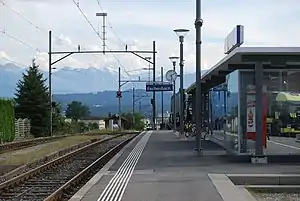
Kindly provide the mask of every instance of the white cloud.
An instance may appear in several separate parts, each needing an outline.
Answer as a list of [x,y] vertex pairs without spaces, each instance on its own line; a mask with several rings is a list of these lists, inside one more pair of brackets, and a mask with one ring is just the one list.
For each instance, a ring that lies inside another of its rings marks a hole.
[[[171,69],[172,65],[168,58],[170,56],[179,55],[179,45],[177,36],[173,32],[173,28],[187,28],[191,30],[188,34],[184,45],[185,71],[190,72],[195,71],[195,30],[194,26],[195,14],[195,1],[146,2],[110,1],[100,2],[108,13],[107,45],[114,50],[124,50],[127,43],[129,50],[152,50],[152,41],[156,40],[157,52],[157,69],[164,65],[165,70]],[[203,37],[202,54],[202,68],[207,69],[219,61],[223,56],[223,40],[236,24],[241,24],[245,26],[245,45],[282,45],[286,46],[299,45],[298,38],[300,34],[300,2],[296,0],[259,0],[247,1],[229,0],[225,2],[218,0],[203,1],[202,12],[204,23],[202,30]],[[44,1],[30,0],[24,1],[16,0],[4,1],[46,31],[50,28],[53,30],[53,47],[54,51],[65,50],[76,50],[79,44],[83,50],[102,50],[102,42],[89,26],[72,1]],[[4,28],[12,35],[36,47],[40,48],[42,53],[36,55],[36,50],[24,46],[0,34],[0,43],[4,51],[18,62],[27,64],[31,63],[31,58],[35,56],[41,67],[47,70],[48,66],[48,39],[47,32],[41,32],[16,15],[4,6],[0,6],[0,31]],[[109,54],[88,55],[76,54],[56,64],[55,67],[60,68],[64,66],[79,67],[109,67],[117,69],[120,65],[113,55]],[[95,13],[100,11],[96,1],[80,1],[80,5],[96,29],[101,28],[101,18],[95,16]],[[122,65],[129,71],[146,67],[148,63],[130,54],[115,54]],[[53,55],[53,61],[59,57]],[[115,31],[119,37],[114,36]],[[113,30],[108,27],[113,26]],[[3,20],[5,18],[11,21]]]
[[2,62],[0,59],[1,62],[6,63],[10,60],[12,59],[7,55],[8,54],[4,51],[0,51],[0,58],[2,58]]
[[54,43],[59,46],[69,46],[74,48],[75,47],[77,46],[73,44],[70,38],[62,34],[60,36],[54,39]]

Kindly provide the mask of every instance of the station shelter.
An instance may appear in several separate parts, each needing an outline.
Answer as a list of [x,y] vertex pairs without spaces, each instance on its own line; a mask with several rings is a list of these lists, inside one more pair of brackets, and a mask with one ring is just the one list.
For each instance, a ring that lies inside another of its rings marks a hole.
[[[222,141],[229,154],[250,154],[261,155],[281,150],[269,150],[267,136],[289,137],[293,137],[300,132],[300,47],[236,47],[214,66],[204,74],[202,76],[202,115],[203,121],[209,122],[212,135]],[[195,94],[196,85],[195,83],[185,90],[191,98],[191,105],[193,117],[194,116],[196,99]]]

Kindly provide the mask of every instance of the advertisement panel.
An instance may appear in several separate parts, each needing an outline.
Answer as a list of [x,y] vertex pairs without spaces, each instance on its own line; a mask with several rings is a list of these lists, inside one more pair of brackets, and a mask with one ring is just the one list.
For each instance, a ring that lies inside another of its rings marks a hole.
[[[255,141],[256,139],[256,112],[260,112],[256,110],[256,97],[255,86],[253,85],[248,85],[247,90],[247,138],[248,139]],[[267,141],[267,126],[266,122],[267,116],[267,103],[266,88],[264,85],[263,90],[262,110],[262,118],[263,116],[262,123],[262,132],[263,144],[266,149]]]

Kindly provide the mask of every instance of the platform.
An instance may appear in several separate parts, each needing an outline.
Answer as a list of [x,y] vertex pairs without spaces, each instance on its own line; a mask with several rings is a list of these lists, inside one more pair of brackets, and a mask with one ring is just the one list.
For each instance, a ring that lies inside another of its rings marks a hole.
[[[188,139],[180,139],[170,131],[149,131],[141,134],[132,141],[118,154],[96,175],[81,189],[69,201],[166,201],[223,201],[231,197],[226,182],[214,181],[209,174],[215,173],[295,173],[299,171],[297,166],[287,165],[261,165],[229,162],[222,157],[225,153],[224,149],[218,145],[206,140],[203,144],[204,156],[198,157],[194,150],[195,144],[194,140]],[[230,200],[234,200],[233,196]]]
[[[264,148],[264,153],[268,155],[291,155],[296,154],[294,155],[300,154],[300,143],[295,141],[295,138],[287,137],[282,137],[270,136],[270,138],[267,142],[267,148]],[[213,135],[211,135],[212,141],[213,141],[222,146],[224,146],[224,131],[213,131]],[[253,151],[255,150],[255,142],[249,139],[247,143],[249,148]],[[227,132],[226,135],[238,138],[237,134],[235,134]]]

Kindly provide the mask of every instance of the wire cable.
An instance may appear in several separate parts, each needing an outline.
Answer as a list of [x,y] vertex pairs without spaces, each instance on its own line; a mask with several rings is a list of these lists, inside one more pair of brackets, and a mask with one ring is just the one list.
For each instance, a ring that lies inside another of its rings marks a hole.
[[5,58],[0,56],[0,59],[8,61],[11,63],[15,64],[19,66],[28,67],[28,66],[22,63],[9,59]]
[[40,52],[39,48],[36,48],[29,44],[25,42],[20,39],[9,34],[4,30],[1,30],[0,32],[4,34],[6,36],[16,41],[25,46],[35,50],[39,52]]
[[[126,44],[119,36],[113,28],[111,23],[107,17],[107,22],[109,26],[108,26],[112,31],[113,33],[117,38],[123,45],[127,45]],[[97,3],[99,7],[102,11],[103,12],[105,12],[104,9],[100,3],[100,2],[101,1],[97,0]]]
[[[99,33],[92,24],[88,18],[84,13],[82,9],[80,7],[78,2],[77,4],[75,0],[72,0],[73,2],[76,6],[85,19],[89,25],[99,38],[102,42],[103,40],[103,39],[100,35]],[[130,77],[131,75],[127,72],[126,68],[122,65],[119,59],[112,53],[113,56],[116,60],[120,66],[121,67],[122,67],[125,73]],[[111,51],[111,49],[106,45],[108,44],[104,45]]]

